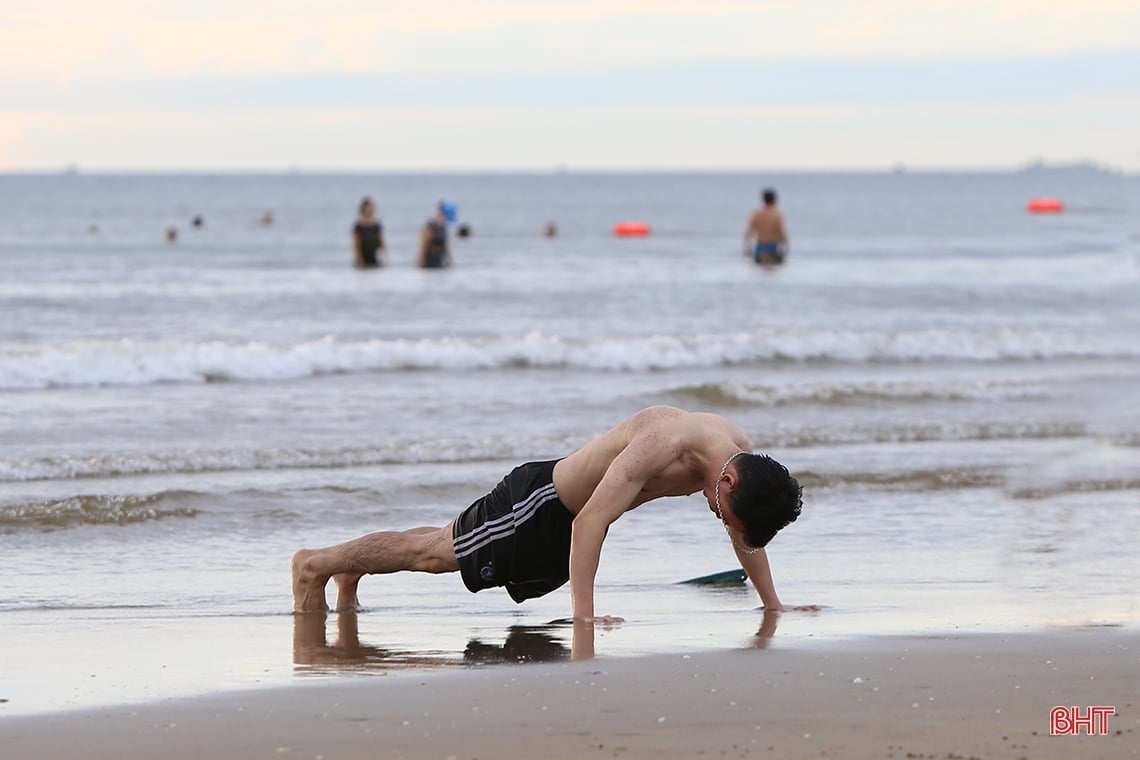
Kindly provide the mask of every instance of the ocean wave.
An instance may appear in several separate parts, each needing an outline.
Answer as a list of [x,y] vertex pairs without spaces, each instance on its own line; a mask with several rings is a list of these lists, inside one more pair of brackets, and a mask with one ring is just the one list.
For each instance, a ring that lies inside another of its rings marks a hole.
[[1048,483],[1021,484],[1022,476],[1017,473],[1010,473],[1005,468],[976,466],[877,472],[817,472],[808,470],[795,473],[798,480],[806,490],[822,488],[861,487],[890,491],[940,491],[976,488],[999,488],[1015,499],[1035,500],[1069,494],[1130,491],[1140,490],[1140,477],[1121,473],[1098,473],[1082,477],[1055,479]]
[[984,441],[1073,439],[1087,437],[1090,431],[1086,425],[1079,423],[1027,422],[967,423],[951,422],[930,422],[877,428],[845,426],[839,427],[806,427],[802,429],[772,432],[763,442],[765,448],[810,448],[816,446],[914,443],[935,443]]
[[54,387],[135,386],[169,383],[288,380],[327,374],[418,370],[491,370],[503,368],[560,368],[629,372],[787,361],[898,362],[955,360],[978,361],[1023,360],[1076,357],[1140,357],[1140,345],[1123,337],[1097,336],[1042,330],[1004,328],[986,332],[931,330],[892,332],[779,329],[712,335],[656,335],[636,337],[605,336],[581,339],[532,333],[521,336],[454,337],[344,341],[333,337],[292,344],[201,342],[86,341],[67,344],[0,348],[0,390],[30,390]]
[[87,479],[162,474],[191,474],[219,472],[361,467],[387,465],[478,462],[492,460],[516,460],[532,455],[534,451],[560,451],[566,448],[565,442],[481,439],[477,442],[448,441],[427,443],[395,442],[360,447],[312,448],[154,450],[146,452],[122,452],[94,455],[72,455],[0,459],[0,482]]
[[1120,475],[1115,477],[1083,478],[1056,481],[1051,483],[1022,486],[1011,486],[1010,493],[1015,498],[1029,500],[1038,500],[1065,494],[1078,493],[1085,494],[1101,492],[1128,491],[1140,491],[1140,477]]
[[[128,477],[143,475],[348,468],[394,465],[455,464],[495,461],[514,462],[569,451],[585,442],[577,439],[528,437],[519,439],[483,438],[476,440],[417,441],[390,441],[366,446],[315,448],[149,450],[145,452],[125,452],[0,459],[0,483]],[[762,449],[790,449],[832,445],[1042,439],[1072,439],[1090,435],[1085,424],[1014,422],[916,422],[903,425],[893,424],[881,427],[853,426],[808,426],[782,430],[768,430],[753,440]]]
[[868,381],[836,381],[775,385],[754,385],[738,382],[707,383],[675,388],[672,393],[693,398],[703,403],[721,406],[752,406],[779,407],[807,403],[819,405],[854,405],[877,401],[918,403],[936,401],[972,401],[1028,399],[1040,399],[1045,395],[1040,383],[1017,380],[939,381]]
[[1001,470],[994,468],[941,468],[891,472],[818,473],[811,471],[797,472],[796,477],[805,489],[818,488],[831,488],[841,486],[868,486],[882,489],[911,491],[952,490],[967,488],[996,487],[1004,484],[1005,476]]
[[10,531],[30,528],[46,530],[70,527],[81,525],[128,524],[173,517],[195,517],[198,511],[181,505],[191,494],[179,490],[142,496],[116,495],[75,495],[63,499],[4,505],[0,505],[0,530]]

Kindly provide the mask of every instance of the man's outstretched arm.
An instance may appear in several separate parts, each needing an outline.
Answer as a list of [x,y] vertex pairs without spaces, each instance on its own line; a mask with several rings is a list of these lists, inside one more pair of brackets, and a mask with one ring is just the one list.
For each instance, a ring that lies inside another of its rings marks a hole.
[[609,523],[605,516],[598,513],[586,513],[584,509],[574,520],[572,530],[569,570],[573,619],[577,622],[591,622],[595,621],[594,600],[594,584],[600,560],[601,549]]
[[573,521],[570,554],[570,585],[573,614],[575,621],[615,622],[609,617],[596,618],[594,608],[594,583],[600,560],[601,549],[608,527],[635,504],[642,488],[652,474],[660,471],[666,462],[671,461],[669,451],[651,439],[632,441],[612,462],[603,478]]
[[570,583],[573,617],[575,621],[615,622],[611,617],[596,618],[594,608],[594,585],[603,543],[608,527],[622,515],[633,503],[642,485],[623,476],[607,474],[587,503],[573,521],[570,552]]
[[739,561],[760,597],[765,610],[782,610],[783,606],[775,589],[769,562],[764,548],[760,548],[755,553],[747,554],[738,547],[745,545],[743,536],[737,531],[730,529],[733,542],[733,547]]
[[743,536],[738,532],[730,528],[734,550],[739,561],[759,595],[765,611],[783,611],[787,610],[808,611],[817,611],[821,609],[819,605],[796,605],[788,607],[783,605],[776,592],[769,563],[765,548],[760,548],[755,553],[747,554],[738,547],[746,545]]

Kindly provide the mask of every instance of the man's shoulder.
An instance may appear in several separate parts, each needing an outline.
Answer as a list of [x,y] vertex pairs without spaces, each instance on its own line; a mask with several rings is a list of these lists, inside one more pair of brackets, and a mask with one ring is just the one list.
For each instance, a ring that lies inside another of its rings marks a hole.
[[656,405],[641,409],[629,418],[631,422],[643,424],[669,424],[693,414],[675,407],[663,405]]
[[653,406],[640,410],[616,428],[625,431],[626,439],[625,446],[634,446],[638,448],[650,448],[675,447],[679,439],[684,437],[689,429],[694,426],[696,418],[694,414],[678,408],[666,406]]

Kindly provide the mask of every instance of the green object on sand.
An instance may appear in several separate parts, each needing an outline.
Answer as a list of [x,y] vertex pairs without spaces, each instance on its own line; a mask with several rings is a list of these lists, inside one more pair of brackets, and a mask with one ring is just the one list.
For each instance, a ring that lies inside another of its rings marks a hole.
[[682,581],[679,583],[698,585],[740,585],[744,583],[746,579],[746,573],[741,569],[734,569],[703,576]]

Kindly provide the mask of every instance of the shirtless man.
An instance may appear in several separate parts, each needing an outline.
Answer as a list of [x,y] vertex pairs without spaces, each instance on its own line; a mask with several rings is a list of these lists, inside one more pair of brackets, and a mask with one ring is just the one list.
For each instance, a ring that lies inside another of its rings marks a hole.
[[297,612],[326,611],[325,586],[331,577],[338,588],[337,609],[357,608],[357,584],[363,575],[409,570],[432,573],[459,572],[471,592],[502,585],[516,602],[548,593],[569,581],[575,623],[620,622],[620,618],[595,615],[594,582],[603,542],[610,525],[628,511],[657,498],[703,492],[711,510],[723,523],[739,560],[768,611],[785,609],[775,591],[764,547],[776,532],[800,516],[802,488],[783,466],[765,455],[756,455],[741,429],[723,417],[660,406],[640,411],[562,460],[524,464],[514,470],[488,495],[478,500],[445,527],[372,533],[336,546],[296,552],[292,561],[294,608]]
[[782,264],[787,256],[787,238],[781,213],[777,209],[777,195],[773,189],[765,189],[762,194],[763,206],[752,213],[744,237],[744,255],[753,257],[756,263],[765,265]]

